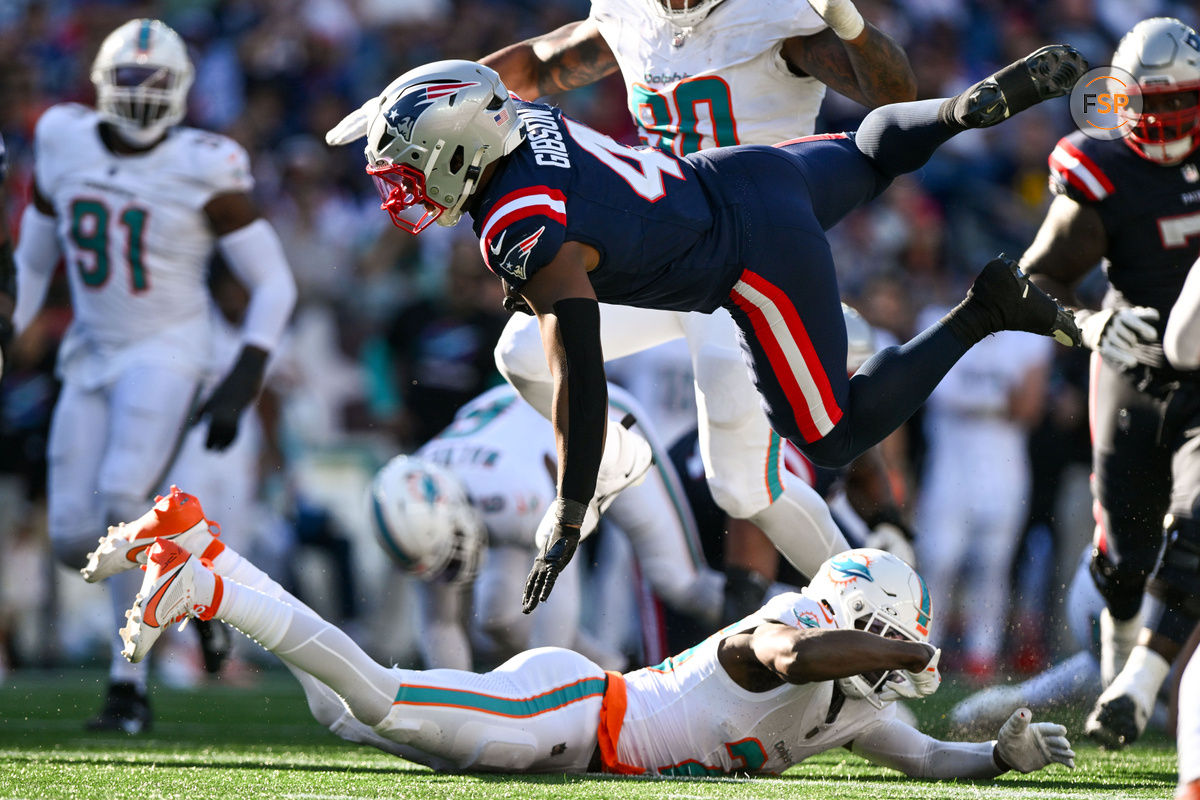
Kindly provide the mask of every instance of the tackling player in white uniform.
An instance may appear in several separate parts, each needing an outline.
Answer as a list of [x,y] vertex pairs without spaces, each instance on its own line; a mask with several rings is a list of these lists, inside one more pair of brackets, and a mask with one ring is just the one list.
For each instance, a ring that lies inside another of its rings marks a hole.
[[[213,538],[201,524],[173,535],[162,525],[148,553],[145,579],[122,632],[128,658],[142,660],[167,625],[194,617],[224,619],[279,656],[294,671],[307,672],[310,708],[343,738],[369,744],[440,770],[691,775],[779,773],[813,754],[842,745],[875,762],[924,778],[990,778],[1012,768],[1028,773],[1056,762],[1072,768],[1075,757],[1061,725],[1031,722],[1023,708],[1002,726],[997,740],[977,743],[940,742],[895,719],[893,699],[929,695],[939,687],[938,650],[928,642],[931,607],[921,577],[896,557],[878,550],[850,550],[825,563],[805,593],[782,595],[754,614],[661,664],[626,674],[608,673],[577,653],[553,647],[526,651],[487,674],[450,670],[415,671],[378,665],[339,630],[290,597],[278,584],[226,548],[211,559],[211,570],[192,554],[212,549]],[[127,543],[151,541],[138,535],[138,523],[126,527]],[[342,698],[341,715],[333,713],[321,693]]]
[[[80,567],[106,525],[134,517],[163,480],[191,414],[208,421],[207,447],[223,450],[235,439],[241,412],[255,400],[268,354],[280,337],[294,303],[295,287],[276,233],[258,213],[248,193],[253,184],[245,151],[227,137],[181,126],[193,72],[185,44],[173,30],[157,20],[137,19],[120,26],[103,41],[90,74],[97,90],[97,109],[69,103],[47,109],[35,128],[35,196],[24,212],[16,257],[19,292],[15,320],[18,331],[29,324],[40,308],[60,255],[65,262],[75,316],[59,352],[58,372],[64,384],[53,418],[48,450],[49,529],[55,554],[65,564]],[[206,281],[208,262],[216,248],[251,292],[238,361],[206,399],[197,395],[209,354],[210,325]],[[131,669],[119,657],[120,641],[114,641],[108,703],[88,727],[139,732],[149,724],[144,668]],[[123,575],[113,592],[115,612],[135,580]]]
[[[589,17],[480,59],[498,72],[508,89],[528,100],[592,83],[620,69],[627,86],[629,107],[643,140],[680,155],[715,146],[776,143],[812,131],[826,85],[871,107],[915,98],[915,79],[904,53],[895,42],[865,21],[849,0],[594,0]],[[770,428],[746,369],[733,320],[722,308],[711,314],[674,312],[601,304],[601,343],[606,361],[683,337],[693,361],[700,422],[700,446],[710,489],[723,511],[759,526],[802,573],[811,574],[829,555],[846,546],[822,499],[783,468],[781,438]],[[529,403],[550,418],[553,383],[534,316],[513,315],[497,347],[497,367]],[[344,144],[366,134],[367,111],[360,109],[327,134],[329,144]],[[608,437],[601,469],[613,469],[620,459]],[[551,511],[543,522],[543,531],[552,526]],[[597,497],[613,490],[599,483]]]
[[[474,569],[452,569],[454,581],[441,580],[443,559],[425,560],[422,555],[446,550],[435,543],[440,506],[454,506],[456,496],[469,497],[469,507],[457,510],[458,518],[474,516],[486,530],[487,552],[475,587],[473,624],[509,656],[532,646],[554,645],[579,648],[595,660],[613,659],[576,630],[582,608],[577,566],[564,571],[552,600],[553,612],[530,619],[520,614],[515,600],[521,593],[525,568],[536,546],[534,530],[555,497],[556,447],[552,427],[507,384],[487,391],[460,409],[453,423],[409,457],[399,456],[381,470],[372,487],[375,526],[385,550],[403,567],[432,581],[423,603],[421,648],[427,665],[468,669],[472,662],[464,624],[462,582],[473,577]],[[621,427],[622,420],[639,420],[632,428],[650,442],[655,461],[640,484],[623,491],[606,514],[629,537],[644,576],[659,595],[682,613],[698,617],[709,628],[716,626],[723,592],[723,578],[703,563],[694,521],[666,451],[637,401],[623,389],[609,385],[610,428]],[[428,492],[423,487],[459,483],[461,492]],[[473,564],[469,547],[460,547],[465,565]],[[425,482],[425,473],[438,473],[433,485]],[[471,527],[467,522],[451,526],[460,529]],[[405,491],[415,485],[423,491]]]

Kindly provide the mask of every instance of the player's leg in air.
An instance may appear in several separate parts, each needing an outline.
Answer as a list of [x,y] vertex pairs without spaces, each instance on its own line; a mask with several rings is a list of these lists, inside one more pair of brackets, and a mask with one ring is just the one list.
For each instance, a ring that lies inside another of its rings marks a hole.
[[[299,672],[315,714],[343,738],[368,743],[437,768],[524,771],[584,772],[591,761],[607,678],[604,671],[577,653],[548,648],[521,654],[488,674],[446,670],[417,671],[383,667],[363,652],[348,636],[287,594],[278,584],[216,539],[200,523],[170,536],[166,524],[155,524],[187,497],[177,492],[125,531],[133,539],[114,537],[93,557],[94,575],[145,555],[145,577],[122,632],[126,656],[135,663],[141,661],[167,625],[191,618],[221,620],[237,628]],[[337,703],[330,695],[341,698],[354,721],[337,714]],[[152,526],[161,534],[155,539],[137,535]],[[212,569],[200,563],[205,552]]]
[[[105,527],[139,515],[171,461],[198,385],[195,375],[156,366],[127,368],[111,385],[93,389],[81,388],[77,382],[67,381],[55,409],[48,446],[49,524],[52,546],[61,563],[79,569]],[[99,714],[88,721],[88,729],[139,733],[151,725],[151,713],[146,693],[146,668],[130,663],[120,656],[121,642],[114,636],[107,698]],[[115,619],[121,619],[130,591],[136,591],[140,575],[115,574],[107,584]]]
[[[1042,100],[1065,95],[1087,66],[1076,50],[1065,45],[1053,45],[1035,52],[953,98],[884,106],[869,113],[856,133],[804,139],[779,145],[789,159],[756,155],[742,162],[742,171],[757,190],[760,204],[749,219],[745,259],[759,271],[746,270],[734,286],[727,306],[745,335],[759,391],[767,401],[770,424],[819,465],[842,466],[883,438],[911,416],[954,363],[976,342],[999,329],[1027,330],[1077,345],[1078,331],[1068,312],[1027,281],[1010,259],[997,258],[984,267],[964,301],[941,320],[904,345],[879,352],[850,379],[845,376],[846,337],[833,261],[824,232],[851,210],[875,197],[898,175],[920,168],[940,145],[964,129],[991,126]],[[717,160],[744,158],[718,149],[690,157]],[[778,179],[790,162],[798,180]],[[778,253],[801,253],[803,258],[781,262]],[[809,192],[796,192],[797,183]]]

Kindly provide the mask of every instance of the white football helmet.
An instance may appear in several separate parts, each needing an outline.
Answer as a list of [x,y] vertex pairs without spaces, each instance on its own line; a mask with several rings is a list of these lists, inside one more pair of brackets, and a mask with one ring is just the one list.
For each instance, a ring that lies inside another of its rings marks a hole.
[[842,309],[847,335],[847,372],[852,375],[869,359],[876,353],[875,330],[857,310],[843,302]]
[[1141,156],[1156,163],[1166,165],[1178,163],[1200,146],[1200,38],[1194,29],[1177,19],[1158,17],[1140,21],[1122,38],[1113,56],[1113,65],[1127,71],[1136,79],[1142,100],[1142,109],[1130,133],[1123,140]]
[[[383,199],[382,209],[388,211],[397,226],[416,235],[434,221],[447,227],[457,223],[486,166],[513,151],[525,138],[524,126],[509,92],[495,71],[474,62],[458,60],[438,61],[409,71],[392,83],[378,99],[368,118],[366,155],[368,173],[372,176]],[[404,213],[412,208],[418,212],[425,211],[415,220]]]
[[477,571],[486,535],[481,515],[471,504],[461,481],[446,468],[422,459],[401,455],[392,459],[378,471],[369,489],[369,504],[376,534],[384,550],[400,567],[425,580],[441,579],[448,582],[463,583],[472,580]]
[[693,28],[703,20],[723,0],[683,0],[681,8],[672,8],[672,0],[646,0],[657,15],[669,22],[677,28],[688,29]]
[[93,63],[90,76],[97,93],[97,110],[104,121],[112,124],[121,136],[136,145],[150,145],[158,139],[171,127],[181,122],[185,116],[187,96],[194,78],[194,70],[184,42],[175,31],[160,21],[151,19],[135,19],[121,25],[104,39]]
[[[883,550],[860,548],[841,552],[823,563],[803,593],[832,609],[840,628],[867,630],[884,636],[928,643],[932,611],[930,596],[925,582],[913,568],[896,556]],[[851,676],[837,680],[846,696],[867,700],[878,707],[883,707],[880,692],[890,684],[910,681],[900,670]]]

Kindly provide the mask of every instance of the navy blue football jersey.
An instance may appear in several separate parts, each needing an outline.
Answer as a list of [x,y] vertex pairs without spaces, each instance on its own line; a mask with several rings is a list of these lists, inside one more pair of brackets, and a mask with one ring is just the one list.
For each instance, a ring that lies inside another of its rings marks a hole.
[[519,290],[538,270],[551,262],[565,241],[577,241],[598,249],[600,264],[588,275],[599,301],[662,309],[712,311],[723,303],[738,275],[736,227],[721,218],[720,202],[714,204],[694,164],[656,148],[631,148],[563,115],[560,110],[542,104],[518,102],[518,111],[526,124],[527,140],[497,167],[471,214],[485,264]]
[[1162,327],[1178,296],[1188,272],[1200,252],[1200,155],[1194,154],[1179,165],[1159,166],[1137,154],[1122,141],[1098,141],[1076,131],[1060,140],[1049,158],[1052,191],[1094,208],[1100,216],[1108,238],[1105,271],[1113,289],[1105,305],[1154,307],[1159,310]]

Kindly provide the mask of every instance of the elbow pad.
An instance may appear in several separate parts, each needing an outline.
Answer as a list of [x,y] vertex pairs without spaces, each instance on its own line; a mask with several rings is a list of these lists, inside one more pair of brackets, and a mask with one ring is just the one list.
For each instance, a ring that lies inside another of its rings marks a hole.
[[590,298],[568,298],[554,303],[553,310],[558,319],[558,328],[565,354],[568,421],[564,437],[564,459],[560,497],[587,505],[593,496],[603,448],[605,427],[607,420],[607,391],[599,333],[600,321],[598,301]]

